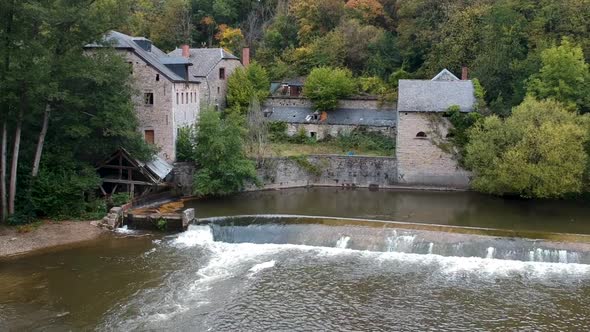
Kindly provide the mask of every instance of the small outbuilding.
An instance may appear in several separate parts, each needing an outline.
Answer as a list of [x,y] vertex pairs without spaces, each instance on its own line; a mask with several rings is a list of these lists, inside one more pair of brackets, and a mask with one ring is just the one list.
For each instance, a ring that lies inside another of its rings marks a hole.
[[465,75],[461,80],[445,69],[431,80],[400,80],[398,94],[398,115],[396,147],[396,154],[398,165],[398,181],[405,184],[464,188],[469,187],[470,173],[461,168],[454,154],[441,148],[445,140],[449,139],[449,130],[452,126],[445,116],[451,106],[457,106],[461,112],[472,112],[476,102],[473,83]]
[[118,192],[124,192],[129,193],[132,198],[135,196],[142,196],[155,191],[159,188],[172,186],[166,180],[173,167],[162,158],[158,156],[154,156],[152,160],[144,163],[130,155],[125,149],[121,148],[114,153],[95,169],[103,181],[99,188],[104,196],[109,196]]

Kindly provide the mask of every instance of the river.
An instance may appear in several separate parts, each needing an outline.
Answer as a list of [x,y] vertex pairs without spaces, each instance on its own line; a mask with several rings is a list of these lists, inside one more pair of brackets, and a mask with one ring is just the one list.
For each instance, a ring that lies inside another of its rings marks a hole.
[[[590,326],[590,245],[585,241],[565,243],[531,239],[507,238],[461,232],[445,232],[401,228],[394,224],[326,218],[283,216],[277,214],[374,219],[447,225],[590,234],[590,208],[575,202],[536,202],[500,199],[471,193],[347,190],[319,188],[247,193],[224,199],[186,202],[186,206],[196,206],[198,214],[207,224],[192,225],[182,234],[152,235],[131,232],[128,237],[102,239],[81,247],[0,262],[0,330],[32,330],[55,331],[80,330],[125,331],[177,330],[184,331],[505,331],[582,331]],[[259,215],[244,217],[221,217],[233,215]]]

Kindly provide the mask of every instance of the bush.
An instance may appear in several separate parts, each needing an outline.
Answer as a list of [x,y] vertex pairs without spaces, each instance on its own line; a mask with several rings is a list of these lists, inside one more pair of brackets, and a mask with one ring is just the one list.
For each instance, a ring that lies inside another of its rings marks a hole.
[[337,144],[344,150],[353,150],[374,151],[379,152],[385,155],[393,155],[395,150],[395,143],[394,139],[379,132],[370,132],[363,128],[353,130],[350,134],[339,135],[336,139]]
[[287,130],[288,126],[286,122],[278,121],[280,122],[269,122],[269,128],[268,126],[269,134],[269,140],[272,142],[283,142],[288,140]]
[[304,89],[304,95],[313,101],[316,109],[320,111],[329,111],[337,108],[339,99],[345,98],[351,95],[355,92],[355,83],[352,77],[351,71],[347,69],[332,68],[326,67],[320,67],[312,70],[305,82]]

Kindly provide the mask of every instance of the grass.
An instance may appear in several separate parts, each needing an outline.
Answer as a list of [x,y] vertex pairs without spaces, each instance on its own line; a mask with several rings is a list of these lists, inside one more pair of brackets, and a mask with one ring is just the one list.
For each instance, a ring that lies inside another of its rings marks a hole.
[[337,154],[335,155],[348,155],[351,151],[354,155],[373,156],[393,156],[395,153],[388,154],[384,154],[383,151],[368,150],[355,148],[351,149],[344,149],[335,142],[333,141],[329,141],[325,142],[319,142],[312,144],[280,143],[270,143],[270,149],[274,155],[284,157],[306,155]]

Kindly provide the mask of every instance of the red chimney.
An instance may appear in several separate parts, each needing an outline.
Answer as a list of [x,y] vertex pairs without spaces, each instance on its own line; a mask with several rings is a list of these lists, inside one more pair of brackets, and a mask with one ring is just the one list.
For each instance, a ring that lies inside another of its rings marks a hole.
[[461,80],[466,80],[470,79],[468,77],[468,67],[464,67],[466,66],[462,67],[462,73]]
[[184,45],[181,45],[182,53],[182,57],[189,58],[190,54],[190,46],[186,44],[182,44]]
[[248,47],[244,47],[242,51],[242,62],[243,66],[248,66],[250,62],[250,50]]

